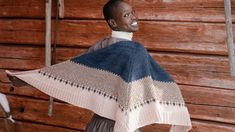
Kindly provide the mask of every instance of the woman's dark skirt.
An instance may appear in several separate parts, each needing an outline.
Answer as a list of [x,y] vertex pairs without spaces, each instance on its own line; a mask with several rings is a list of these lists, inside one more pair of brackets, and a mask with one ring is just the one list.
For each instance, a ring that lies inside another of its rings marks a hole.
[[[102,117],[96,114],[95,113],[91,120],[88,124],[85,130],[85,132],[113,132],[115,121]],[[144,132],[140,129],[138,129],[134,132]]]

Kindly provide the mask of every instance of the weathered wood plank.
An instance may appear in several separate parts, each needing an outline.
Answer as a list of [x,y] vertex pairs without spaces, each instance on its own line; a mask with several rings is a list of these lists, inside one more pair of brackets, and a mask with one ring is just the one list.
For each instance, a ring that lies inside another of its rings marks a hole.
[[18,120],[22,120],[35,122],[40,123],[51,125],[59,126],[63,127],[76,129],[81,130],[83,130],[90,119],[93,113],[87,110],[67,104],[54,102],[54,108],[52,117],[47,116],[48,105],[48,101],[38,100],[20,97],[13,96],[9,96],[6,98],[8,98],[12,113],[14,119]]
[[[10,85],[12,84],[6,83],[0,83],[0,92],[7,94],[14,95],[18,95],[26,97],[32,97],[30,98],[40,99],[47,100],[49,99],[48,95],[47,95],[33,87],[32,87],[29,85],[21,87],[15,87]],[[1,112],[1,108],[0,110]]]
[[231,107],[235,107],[235,90],[230,90],[211,88],[204,87],[190,86],[184,85],[180,85],[181,91],[184,98],[187,103],[194,104],[211,105],[218,106]]
[[[6,94],[19,96],[19,95],[24,97],[28,97],[36,99],[48,100],[49,98],[50,97],[46,94],[33,87],[29,85],[24,86],[20,87],[11,86],[13,85],[9,83],[0,83],[0,92]],[[1,109],[0,108],[0,117],[4,117],[7,115],[1,115],[2,114],[4,114],[3,110]],[[61,103],[63,103],[65,102],[57,99],[54,100]]]
[[[136,0],[126,0],[129,1],[135,5],[137,5],[145,7],[145,6],[152,7],[162,7],[160,8],[172,6],[175,7],[218,7],[223,7],[223,0],[206,0],[208,1],[200,0],[193,0],[189,1],[185,0],[172,1],[168,1],[160,0],[156,1],[152,0],[153,1],[147,0],[140,0],[142,1]],[[34,7],[38,5],[41,9],[42,8],[44,4],[44,0],[43,2],[39,0],[30,0],[22,2],[23,1],[17,0],[1,0],[0,5],[1,6],[28,6],[28,7],[32,6]],[[102,6],[108,1],[103,0],[99,0],[95,1],[91,0],[87,0],[87,2],[85,2],[81,0],[66,0],[65,5],[67,7],[72,7],[70,6],[76,7],[80,7],[78,6],[85,7],[83,6],[87,7],[91,6],[92,7],[97,7]],[[232,4],[235,5],[234,0],[232,0]],[[55,0],[53,0],[54,3]]]
[[234,132],[235,130],[235,125],[226,124],[222,123],[211,122],[205,121],[193,121],[193,127],[191,131],[189,132]]
[[33,70],[34,69],[42,68],[44,66],[44,62],[41,61],[37,59],[28,59],[30,60],[26,59],[25,60],[23,59],[9,59],[1,58],[0,61],[1,68],[7,68],[11,69],[9,68],[18,69],[26,69],[24,68],[28,69],[30,66]]
[[64,128],[57,126],[44,125],[35,123],[30,123],[21,121],[17,121],[16,126],[16,132],[32,132],[36,130],[38,131],[36,132],[54,132],[52,131],[57,132],[83,132],[83,130],[77,130],[66,128]]
[[[205,121],[193,120],[192,123],[193,126],[191,130],[189,131],[192,132],[234,132],[235,130],[235,125],[231,125],[222,123],[220,123]],[[163,125],[153,124],[155,125],[150,125],[145,127],[144,130],[146,132],[165,132],[169,131],[170,127],[170,125]]]
[[201,55],[183,54],[178,53],[162,52],[158,52],[156,53],[150,52],[153,58],[162,65],[167,68],[170,69],[170,66],[172,66],[171,68],[175,67],[179,67],[179,66],[189,70],[190,71],[196,70],[195,67],[197,67],[197,70],[204,70],[209,72],[213,72],[224,73],[229,72],[228,67],[228,60],[227,58],[223,56]]
[[[178,54],[174,57],[173,58],[174,54],[156,53],[158,54],[153,54],[154,59],[168,71],[178,83],[183,84],[187,84],[199,86],[217,87],[220,88],[230,88],[234,89],[235,88],[234,81],[235,78],[230,76],[228,66],[228,62],[227,58],[220,57],[204,56],[190,55],[186,57],[184,54]],[[215,67],[216,65],[220,67]]]
[[6,76],[5,70],[0,69],[0,81],[1,83],[5,83],[9,82],[8,78]]
[[[196,67],[201,70],[204,70],[212,72],[229,72],[228,65],[228,61],[227,57],[221,56],[216,56],[198,55],[184,54],[164,52],[157,52],[157,53],[150,51],[152,52],[150,52],[155,60],[162,64],[166,66],[170,65],[177,66],[184,66],[184,68],[189,68],[194,70],[195,66]],[[5,60],[16,59],[24,61],[33,61],[37,60],[39,62],[36,62],[40,65],[44,65],[43,64],[39,64],[40,62],[44,61],[45,57],[44,56],[44,52],[45,48],[40,46],[34,47],[30,46],[10,45],[0,45],[0,58]],[[57,56],[56,56],[59,61],[62,61],[67,60],[73,57],[78,55],[86,49],[77,48],[61,47],[57,47]],[[3,62],[1,68],[13,68],[12,66],[7,67]],[[25,69],[27,69],[28,65],[25,65]],[[30,65],[29,63],[29,67],[30,69]]]
[[[144,44],[145,47],[151,50],[162,51],[187,52],[191,53],[214,54],[225,55],[227,54],[227,50],[225,42],[226,37],[224,24],[203,23],[161,22],[151,22],[140,22],[140,30],[134,35],[134,39]],[[71,20],[63,20],[59,22],[58,44],[65,46],[77,46],[88,47],[105,36],[109,35],[110,31],[108,27],[104,21],[93,21],[79,20],[75,21]],[[5,20],[0,20],[0,25],[5,25],[0,27],[0,43],[17,44],[27,44],[44,45],[44,21],[38,20],[13,20],[11,19],[7,20],[3,19]]]
[[160,132],[169,132],[171,125],[156,124],[152,124],[152,125],[145,126],[144,128],[144,132],[157,132],[155,131]]
[[223,0],[206,0],[208,1],[200,0],[189,0],[191,1],[184,0],[180,0],[176,1],[172,0],[140,0],[142,1],[136,0],[128,0],[130,1],[135,5],[141,6],[144,7],[173,7],[171,6],[176,7],[182,7],[180,8],[185,7],[223,7]]
[[[224,88],[233,89],[235,88],[234,83],[234,78],[233,78],[227,73],[221,73],[201,71],[195,71],[195,72],[188,70],[190,71],[187,71],[182,68],[180,69],[182,70],[176,69],[175,68],[175,72],[173,69],[169,70],[166,68],[165,68],[176,81],[177,82],[180,84],[186,84],[198,86],[202,86],[218,88]],[[195,70],[197,70],[196,68]]]
[[135,35],[137,40],[145,45],[145,47],[146,47],[151,50],[168,51],[187,52],[196,53],[211,54],[209,53],[216,54],[226,54],[226,47],[224,42],[225,38],[224,29],[224,25],[222,24],[216,24],[190,23],[184,23],[178,22],[180,23],[162,22],[146,22],[140,24],[140,31],[138,31]]
[[35,47],[31,46],[27,46],[11,45],[7,45],[7,44],[5,45],[1,44],[0,47],[0,58],[20,58],[18,59],[22,58],[27,59],[40,58],[44,59],[45,51],[45,47],[43,46],[36,46],[38,47],[34,46]]
[[[151,20],[158,21],[156,20],[169,21],[179,21],[198,22],[222,22],[226,21],[224,19],[223,8],[199,8],[195,7],[189,8],[176,8],[174,7],[162,8],[146,7],[148,6],[142,7],[143,6],[139,7],[137,6],[136,10],[139,18],[141,20]],[[235,16],[234,14],[231,16]]]
[[[164,52],[160,52],[154,53],[155,52],[150,52],[155,60],[165,65],[171,65],[178,66],[180,65],[188,68],[192,68],[197,67],[202,70],[206,70],[216,72],[228,72],[228,59],[225,57],[227,56],[198,55],[184,54]],[[44,47],[18,46],[1,46],[0,44],[0,58],[3,59],[16,59],[24,61],[31,61],[35,60],[39,61],[38,63],[42,61],[44,61]],[[86,49],[76,48],[57,47],[57,59],[63,61],[78,55]],[[3,65],[5,64],[3,63],[1,68],[12,68],[14,67],[9,67]],[[29,66],[25,65],[25,69],[31,68],[30,67],[30,63]],[[42,65],[44,64],[39,64]]]
[[[218,22],[224,22],[223,5],[223,0],[198,1],[188,1],[184,0],[178,1],[164,2],[164,0],[158,1],[153,1],[141,0],[143,1],[135,0],[130,0],[137,11],[139,19],[156,20],[161,20],[184,21],[195,21]],[[0,6],[0,17],[15,17],[40,18],[44,18],[44,14],[45,6],[44,1],[36,0],[29,0],[24,2],[18,1],[6,0],[2,0]],[[90,0],[85,2],[82,0],[66,0],[65,5],[65,18],[75,18],[73,19],[82,18],[88,18],[103,19],[102,12],[102,8],[106,0],[95,0],[97,1]],[[53,16],[55,16],[55,1],[53,1],[54,5],[53,6]],[[12,12],[12,9],[17,10]]]
[[[13,124],[7,120],[2,118],[0,118],[0,132],[32,132],[36,130],[38,132],[49,132],[53,131],[58,132],[82,132],[82,131],[70,129],[68,128],[63,128],[56,126],[52,126],[40,124],[35,123],[31,122],[18,121],[14,124]],[[9,130],[11,131],[7,131],[7,129]]]
[[[20,40],[15,42],[17,43],[21,43],[26,41],[24,40],[30,39],[25,43],[36,43],[36,44],[40,43],[44,45],[45,28],[44,21],[42,20],[38,21],[38,20],[29,21],[31,20],[24,20],[20,22],[21,21],[15,20],[11,21],[10,19],[8,20],[4,20],[0,19],[0,25],[4,25],[5,26],[0,26],[0,36],[1,34],[0,40],[3,40],[0,42],[8,41],[12,39],[13,40],[12,43],[15,40]],[[17,24],[14,22],[18,21],[19,23]],[[4,34],[6,35],[3,35]]]
[[235,108],[227,107],[212,106],[206,105],[201,105],[187,104],[188,110],[189,108],[190,117],[194,119],[207,120],[211,121],[215,121],[227,123],[235,124]]
[[[29,45],[25,46],[19,45],[10,45],[4,44],[6,45],[0,44],[0,58],[4,58],[27,59],[39,59],[40,61],[44,61],[45,57],[45,46],[33,46]],[[59,60],[66,60],[70,58],[78,55],[85,51],[86,49],[81,48],[65,47],[57,47],[56,52],[57,50],[56,58]]]
[[0,132],[15,132],[15,124],[14,124],[10,121],[4,118],[0,118]]
[[[41,46],[31,47],[33,46],[28,46],[10,45],[0,46],[0,68],[15,69],[23,69],[21,70],[28,69],[35,69],[40,68],[45,66],[45,48]],[[82,51],[83,53],[85,49],[77,48],[72,48],[66,47],[68,48],[62,48],[58,47],[56,56],[57,58],[57,62],[59,62],[67,60],[73,57],[79,55]],[[1,74],[0,77],[1,79]]]

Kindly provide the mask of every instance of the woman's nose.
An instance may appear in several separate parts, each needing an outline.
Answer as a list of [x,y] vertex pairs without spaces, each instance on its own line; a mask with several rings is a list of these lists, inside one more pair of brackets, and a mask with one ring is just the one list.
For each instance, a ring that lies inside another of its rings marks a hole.
[[132,19],[137,19],[138,18],[135,12],[130,13],[132,14]]

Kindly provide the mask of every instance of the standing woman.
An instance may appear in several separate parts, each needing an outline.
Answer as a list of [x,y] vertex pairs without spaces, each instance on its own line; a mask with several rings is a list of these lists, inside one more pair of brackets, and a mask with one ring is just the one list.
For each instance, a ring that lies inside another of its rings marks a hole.
[[81,55],[64,62],[51,66],[31,71],[15,73],[7,72],[11,81],[19,85],[23,85],[22,80],[51,96],[59,99],[74,105],[92,110],[95,114],[84,132],[142,132],[141,128],[154,123],[163,124],[172,124],[171,132],[187,132],[191,127],[190,117],[178,86],[172,78],[154,60],[147,51],[140,43],[132,41],[133,32],[138,31],[138,21],[135,12],[129,4],[122,0],[111,0],[104,6],[103,11],[105,19],[112,31],[111,36],[106,37],[98,42]]

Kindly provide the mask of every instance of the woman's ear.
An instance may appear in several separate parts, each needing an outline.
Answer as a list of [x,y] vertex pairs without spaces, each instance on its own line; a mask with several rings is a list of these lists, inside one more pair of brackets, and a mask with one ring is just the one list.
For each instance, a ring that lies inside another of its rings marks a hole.
[[114,19],[109,19],[108,22],[110,26],[114,29],[116,29],[118,26]]

